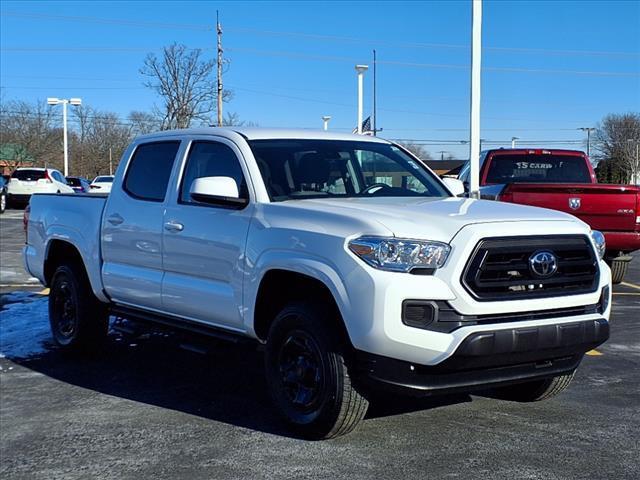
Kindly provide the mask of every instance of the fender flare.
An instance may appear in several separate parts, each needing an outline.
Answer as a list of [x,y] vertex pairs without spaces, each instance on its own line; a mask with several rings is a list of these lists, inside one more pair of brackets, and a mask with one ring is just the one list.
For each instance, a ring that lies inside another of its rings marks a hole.
[[101,274],[101,262],[99,240],[95,241],[91,248],[91,242],[84,236],[80,230],[66,226],[56,225],[52,225],[47,228],[46,234],[47,242],[45,247],[44,258],[44,264],[48,260],[51,246],[54,241],[60,241],[71,245],[79,254],[88,277],[92,291],[97,298],[103,302],[110,302],[103,290]]
[[[343,319],[348,318],[351,308],[351,304],[344,283],[341,278],[336,267],[332,265],[328,260],[322,257],[298,251],[273,249],[265,252],[259,257],[254,265],[252,274],[245,285],[243,295],[245,328],[252,336],[257,337],[254,327],[255,308],[257,301],[257,297],[262,280],[269,271],[276,270],[282,270],[300,274],[316,279],[325,285],[331,293]],[[349,333],[348,322],[344,321],[345,328]]]

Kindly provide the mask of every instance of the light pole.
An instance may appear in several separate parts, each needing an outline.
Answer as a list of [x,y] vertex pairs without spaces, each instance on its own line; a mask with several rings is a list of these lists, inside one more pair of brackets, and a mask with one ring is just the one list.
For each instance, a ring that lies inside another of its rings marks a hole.
[[61,99],[54,97],[47,98],[47,103],[50,105],[54,105],[63,104],[63,138],[64,160],[64,173],[65,177],[69,175],[68,160],[68,147],[67,124],[67,105],[70,104],[75,106],[79,106],[82,102],[80,98]]
[[511,139],[511,147],[513,150],[516,146],[516,140],[519,140],[519,137],[517,137],[513,136]]
[[326,116],[322,116],[323,124],[323,130],[326,131],[328,130],[328,124],[332,117],[330,116],[324,115]]
[[470,96],[470,163],[469,198],[480,198],[479,185],[479,161],[482,141],[480,137],[481,77],[481,61],[482,51],[481,47],[482,39],[482,0],[472,0],[472,32],[471,55]]
[[591,132],[596,130],[596,128],[592,127],[581,127],[577,129],[579,130],[588,132],[587,133],[587,156],[590,156],[590,136]]
[[358,101],[357,124],[357,133],[360,134],[362,133],[363,111],[363,80],[364,72],[368,70],[368,65],[356,65],[355,69],[358,75]]

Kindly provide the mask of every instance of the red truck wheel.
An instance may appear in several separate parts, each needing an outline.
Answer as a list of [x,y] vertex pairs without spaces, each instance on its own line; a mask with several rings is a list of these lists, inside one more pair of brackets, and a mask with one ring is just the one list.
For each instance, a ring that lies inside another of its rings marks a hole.
[[612,284],[618,284],[622,282],[627,271],[628,265],[628,260],[623,260],[613,259],[610,261],[610,265],[612,277]]

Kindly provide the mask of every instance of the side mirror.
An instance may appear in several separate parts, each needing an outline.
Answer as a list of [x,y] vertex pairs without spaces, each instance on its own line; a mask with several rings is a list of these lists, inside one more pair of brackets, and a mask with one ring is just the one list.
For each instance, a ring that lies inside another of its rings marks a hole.
[[462,196],[465,192],[465,188],[463,182],[457,179],[446,177],[442,179],[442,180],[451,193],[455,196]]
[[238,208],[242,208],[248,204],[248,199],[240,197],[237,183],[232,177],[213,176],[215,177],[203,177],[195,179],[191,184],[190,193],[191,198],[199,202],[217,205],[228,206]]

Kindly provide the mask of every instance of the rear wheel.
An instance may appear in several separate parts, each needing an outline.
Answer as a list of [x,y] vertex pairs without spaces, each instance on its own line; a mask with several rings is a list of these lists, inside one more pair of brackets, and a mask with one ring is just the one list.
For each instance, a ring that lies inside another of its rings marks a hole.
[[618,284],[622,282],[626,274],[628,266],[629,260],[624,260],[612,259],[610,262],[612,281],[613,284]]
[[265,359],[266,375],[271,396],[277,408],[288,423],[304,437],[319,439],[327,439],[343,435],[353,430],[365,416],[369,403],[356,389],[349,374],[345,358],[346,346],[336,331],[330,327],[330,315],[322,306],[303,302],[294,302],[285,307],[275,319],[268,333]]
[[86,351],[97,346],[103,342],[107,335],[108,325],[108,313],[106,307],[94,296],[85,273],[82,268],[75,265],[61,265],[55,271],[51,285],[49,297],[49,314],[52,333],[56,343],[67,350]]
[[554,396],[560,393],[568,387],[574,376],[575,372],[558,376],[552,378],[522,383],[494,389],[493,392],[496,397],[501,399],[522,402],[532,402],[545,400]]

